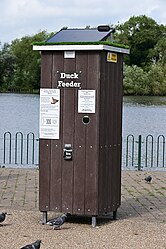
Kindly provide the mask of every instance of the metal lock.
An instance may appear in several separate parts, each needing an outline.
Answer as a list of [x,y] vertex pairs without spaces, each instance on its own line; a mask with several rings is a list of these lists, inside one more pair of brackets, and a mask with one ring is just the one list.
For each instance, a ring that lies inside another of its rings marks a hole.
[[72,149],[72,145],[70,144],[65,144],[63,152],[64,152],[63,156],[65,160],[72,160],[72,154],[73,150]]

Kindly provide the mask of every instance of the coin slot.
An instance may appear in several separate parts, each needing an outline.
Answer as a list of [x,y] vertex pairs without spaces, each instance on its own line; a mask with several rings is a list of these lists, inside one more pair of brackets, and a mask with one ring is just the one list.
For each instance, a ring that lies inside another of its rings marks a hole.
[[82,119],[84,124],[88,124],[90,121],[90,120],[89,116],[84,116],[83,119]]

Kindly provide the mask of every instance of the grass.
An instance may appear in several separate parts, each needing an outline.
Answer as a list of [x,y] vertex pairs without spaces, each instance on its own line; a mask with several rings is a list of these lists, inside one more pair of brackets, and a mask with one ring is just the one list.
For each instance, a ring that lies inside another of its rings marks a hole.
[[49,42],[43,41],[45,42],[33,42],[33,45],[43,46],[52,45],[104,45],[117,47],[122,48],[129,49],[129,46],[122,44],[120,44],[108,41],[104,41],[90,42]]

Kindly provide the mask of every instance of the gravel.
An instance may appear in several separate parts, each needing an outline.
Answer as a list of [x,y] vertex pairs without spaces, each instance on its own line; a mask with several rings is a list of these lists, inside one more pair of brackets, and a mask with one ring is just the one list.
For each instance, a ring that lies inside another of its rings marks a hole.
[[[145,248],[152,249],[166,249],[166,223],[152,219],[144,219],[141,217],[134,217],[122,218],[115,221],[106,219],[102,220],[99,220],[98,225],[93,229],[90,224],[92,220],[88,219],[83,219],[81,220],[77,218],[65,223],[60,230],[53,230],[49,225],[42,225],[40,221],[41,217],[41,213],[38,211],[12,210],[1,210],[0,211],[7,211],[9,214],[6,219],[0,227],[1,243],[0,249],[18,249],[25,245],[33,242],[38,239],[42,239],[41,249],[87,249],[95,248],[104,249],[102,248],[111,249],[137,249]],[[53,217],[57,217],[55,213]]]

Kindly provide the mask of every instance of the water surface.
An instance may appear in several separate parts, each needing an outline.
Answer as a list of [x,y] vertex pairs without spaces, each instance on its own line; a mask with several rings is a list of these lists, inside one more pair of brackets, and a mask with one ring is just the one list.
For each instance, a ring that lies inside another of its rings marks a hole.
[[[156,135],[161,134],[166,135],[166,97],[165,97],[128,96],[123,97],[123,137],[131,133],[135,135],[143,134],[144,135],[151,134]],[[20,131],[24,133],[34,132],[37,135],[39,135],[39,95],[35,94],[21,94],[5,93],[1,93],[0,96],[0,135],[7,131],[14,133]]]
[[126,97],[126,95],[123,99],[123,135],[124,137],[129,134],[138,135],[140,134],[145,135],[151,134],[155,136],[161,134],[166,135],[166,97],[156,97],[138,96]]

